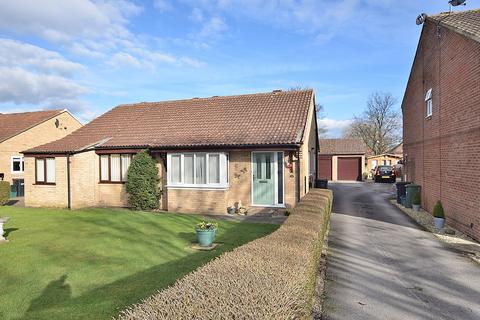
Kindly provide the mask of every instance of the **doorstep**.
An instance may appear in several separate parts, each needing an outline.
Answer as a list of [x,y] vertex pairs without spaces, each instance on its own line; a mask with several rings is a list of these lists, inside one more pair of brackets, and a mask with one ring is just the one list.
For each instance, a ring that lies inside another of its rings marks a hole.
[[443,230],[439,230],[434,227],[433,220],[433,216],[428,212],[421,209],[417,212],[412,209],[404,207],[397,203],[395,199],[390,200],[390,202],[397,207],[429,232],[433,233],[436,237],[449,246],[461,252],[476,262],[480,264],[480,243],[445,223],[445,227]]

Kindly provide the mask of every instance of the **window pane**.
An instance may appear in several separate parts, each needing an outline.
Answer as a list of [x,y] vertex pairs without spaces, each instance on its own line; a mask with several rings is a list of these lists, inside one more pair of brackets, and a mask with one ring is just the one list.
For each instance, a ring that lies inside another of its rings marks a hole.
[[122,162],[122,166],[121,170],[122,174],[122,181],[127,181],[127,177],[128,169],[131,163],[132,156],[129,154],[122,154],[121,156]]
[[278,183],[278,204],[283,204],[283,158],[283,154],[282,152],[278,152],[277,155],[277,159],[278,177],[277,175]]
[[103,181],[108,181],[109,179],[108,171],[109,169],[109,156],[107,155],[103,155],[101,156],[100,157],[101,165],[100,180]]
[[44,162],[46,160],[42,159],[36,159],[36,180],[39,182],[45,182]]
[[209,157],[209,183],[220,183],[220,166],[219,155],[217,154],[210,154]]
[[171,158],[171,182],[174,183],[181,183],[181,156],[179,155],[172,155]]
[[184,183],[191,184],[195,183],[194,182],[194,155],[192,154],[185,154],[184,157]]
[[196,184],[206,184],[206,155],[204,154],[197,154],[196,157]]
[[110,175],[111,181],[112,181],[116,182],[121,181],[121,177],[120,160],[120,155],[118,154],[113,154],[111,155],[110,156]]
[[267,179],[271,179],[271,156],[270,154],[266,154],[265,156],[266,170],[266,174],[265,172],[266,178]]
[[255,155],[256,159],[256,163],[257,175],[257,179],[263,179],[262,174],[262,168],[261,155],[259,154],[257,154]]
[[46,171],[47,169],[46,176],[46,182],[51,183],[55,183],[55,159],[53,158],[50,158],[46,159]]
[[13,158],[12,165],[12,170],[15,172],[20,172],[22,171],[21,162],[22,162],[21,158]]

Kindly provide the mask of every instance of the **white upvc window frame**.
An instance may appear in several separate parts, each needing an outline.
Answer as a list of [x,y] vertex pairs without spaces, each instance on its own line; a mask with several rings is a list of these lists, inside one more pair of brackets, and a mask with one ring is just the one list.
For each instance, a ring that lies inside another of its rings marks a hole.
[[[222,152],[180,152],[176,153],[167,153],[167,188],[173,188],[210,189],[227,189],[229,186],[229,158],[228,153]],[[219,155],[219,183],[209,183],[209,159],[210,155]],[[193,171],[194,183],[184,183],[185,178],[184,161],[185,155],[193,155]],[[197,167],[197,155],[205,155],[205,177],[206,183],[202,184],[196,184],[197,175],[196,173]],[[180,162],[181,166],[180,171],[181,182],[172,182],[172,166],[171,162],[172,156],[181,156]]]
[[[22,156],[12,156],[11,159],[11,173],[14,174],[19,174],[24,173],[24,157]],[[19,160],[20,162],[20,171],[18,171],[14,170],[14,160]]]
[[432,90],[431,88],[426,92],[425,99],[425,117],[428,118],[432,116],[433,112],[433,103],[432,94]]

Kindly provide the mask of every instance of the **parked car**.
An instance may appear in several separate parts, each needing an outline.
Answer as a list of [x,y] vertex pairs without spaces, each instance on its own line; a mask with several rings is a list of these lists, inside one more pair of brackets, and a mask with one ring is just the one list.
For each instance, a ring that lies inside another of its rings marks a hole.
[[378,182],[387,181],[392,183],[396,181],[396,176],[395,169],[391,166],[386,165],[382,165],[377,167],[375,171],[374,178],[375,182]]

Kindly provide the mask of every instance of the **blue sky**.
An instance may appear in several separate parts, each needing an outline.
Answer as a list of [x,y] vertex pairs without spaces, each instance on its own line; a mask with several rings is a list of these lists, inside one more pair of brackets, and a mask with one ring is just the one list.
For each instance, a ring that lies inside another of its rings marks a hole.
[[[124,103],[259,92],[296,87],[311,87],[316,90],[317,102],[325,106],[325,112],[321,124],[327,127],[329,136],[339,136],[352,117],[362,111],[369,94],[375,91],[389,91],[401,101],[411,66],[421,28],[415,24],[415,18],[420,12],[436,13],[448,10],[447,0],[400,1],[396,0],[371,1],[351,0],[326,1],[322,0],[133,0],[77,0],[0,0],[0,112],[9,112],[68,107],[81,121],[86,122],[119,104]],[[469,0],[466,9],[479,8],[480,0]]]

